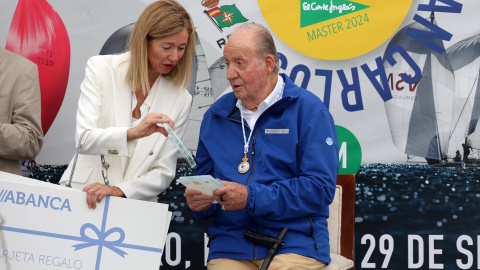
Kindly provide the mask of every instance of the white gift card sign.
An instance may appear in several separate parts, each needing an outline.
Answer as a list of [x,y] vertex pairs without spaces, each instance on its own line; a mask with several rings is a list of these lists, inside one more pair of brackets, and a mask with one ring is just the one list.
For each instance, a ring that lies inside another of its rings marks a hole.
[[0,172],[0,269],[11,270],[50,269],[105,269],[147,269],[158,270],[172,213],[168,211],[168,205],[156,203],[112,197],[107,197],[98,204],[96,209],[88,209],[83,192],[6,173]]

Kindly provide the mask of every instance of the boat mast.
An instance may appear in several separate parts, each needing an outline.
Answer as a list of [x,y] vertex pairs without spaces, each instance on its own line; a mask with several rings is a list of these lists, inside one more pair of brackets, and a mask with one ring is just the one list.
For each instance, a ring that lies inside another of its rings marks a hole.
[[[443,160],[443,153],[441,148],[440,133],[438,127],[438,121],[439,117],[437,117],[437,114],[441,113],[436,111],[435,112],[435,118],[436,118],[434,122],[435,123],[436,133],[437,148],[439,159],[439,160]],[[431,24],[432,23],[434,23],[435,16],[433,10],[430,15]],[[447,158],[445,156],[445,162]],[[448,147],[447,148],[448,150]]]

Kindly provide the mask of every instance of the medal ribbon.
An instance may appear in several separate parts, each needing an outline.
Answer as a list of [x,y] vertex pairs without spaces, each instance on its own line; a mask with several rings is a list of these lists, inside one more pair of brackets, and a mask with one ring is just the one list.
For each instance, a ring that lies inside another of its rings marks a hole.
[[244,150],[245,158],[246,158],[249,147],[249,143],[253,132],[253,127],[250,131],[249,137],[247,142],[245,131],[244,125],[243,108],[243,102],[241,105],[240,113],[241,115],[242,127],[244,142]]
[[[248,153],[249,145],[250,140],[253,132],[253,128],[255,127],[249,127],[251,128],[248,140],[246,138],[245,130],[244,126],[244,122],[243,109],[244,109],[243,102],[240,103],[241,107],[240,110],[241,118],[242,124],[241,122],[243,135],[244,141],[244,158],[242,163],[244,162],[248,162],[247,153]],[[280,90],[274,103],[278,102],[281,98],[283,93],[284,83],[283,83]],[[279,79],[281,79],[280,76]]]

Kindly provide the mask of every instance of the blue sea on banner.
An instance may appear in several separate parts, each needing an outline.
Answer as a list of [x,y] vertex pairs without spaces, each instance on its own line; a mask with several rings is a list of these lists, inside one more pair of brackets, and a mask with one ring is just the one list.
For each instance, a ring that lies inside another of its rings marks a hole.
[[362,166],[356,176],[355,237],[355,269],[477,269],[479,261],[480,221],[479,209],[480,205],[480,168],[439,168],[426,165],[371,164]]

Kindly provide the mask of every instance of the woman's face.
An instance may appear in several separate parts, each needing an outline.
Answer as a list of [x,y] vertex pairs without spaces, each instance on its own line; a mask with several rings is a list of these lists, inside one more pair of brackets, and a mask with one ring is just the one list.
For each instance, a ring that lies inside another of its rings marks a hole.
[[182,57],[185,51],[187,44],[189,36],[187,29],[183,29],[183,30],[175,34],[165,38],[160,38],[154,39],[149,41],[147,47],[149,66],[149,70],[161,74],[167,74],[177,63]]

